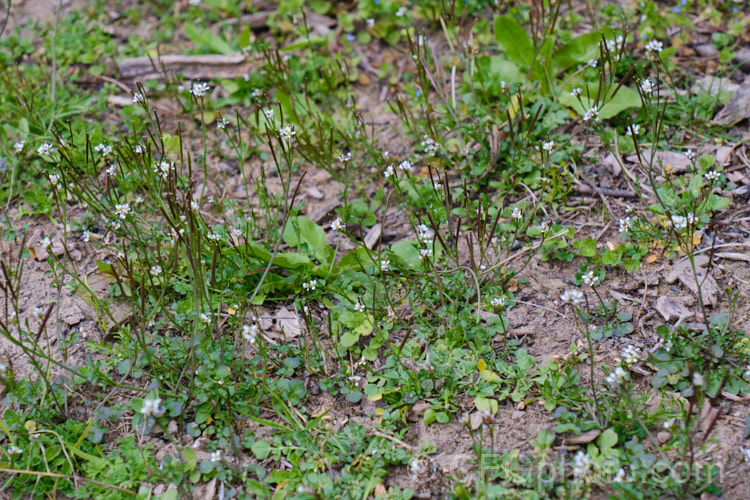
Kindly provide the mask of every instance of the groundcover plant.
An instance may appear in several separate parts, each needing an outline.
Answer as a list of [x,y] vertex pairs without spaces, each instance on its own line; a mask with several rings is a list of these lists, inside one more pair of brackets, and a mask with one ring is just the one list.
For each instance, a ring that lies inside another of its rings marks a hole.
[[500,0],[278,0],[82,1],[45,3],[28,0],[3,5],[0,79],[0,498],[320,499],[750,498],[750,160],[750,8],[743,0]]

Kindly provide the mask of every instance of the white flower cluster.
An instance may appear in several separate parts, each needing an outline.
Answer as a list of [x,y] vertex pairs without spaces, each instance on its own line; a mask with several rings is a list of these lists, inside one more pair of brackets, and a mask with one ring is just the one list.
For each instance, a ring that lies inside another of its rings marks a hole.
[[641,90],[642,90],[644,94],[651,94],[653,91],[653,84],[651,78],[647,78],[642,81],[641,86]]
[[575,97],[579,97],[582,93],[582,88],[578,87],[575,87],[570,93],[571,96]]
[[619,222],[619,232],[622,233],[631,230],[633,226],[631,217],[627,217],[624,219],[620,219]]
[[428,464],[418,458],[414,458],[410,463],[409,470],[411,473],[413,482],[416,482],[425,478],[426,478],[429,473],[429,468]]
[[382,272],[386,272],[389,270],[390,266],[390,261],[387,259],[382,259],[380,262],[380,268]]
[[551,140],[549,141],[543,142],[542,147],[543,150],[547,152],[551,152],[554,147],[555,143],[553,140]]
[[614,387],[619,387],[622,382],[627,379],[627,373],[622,367],[618,366],[606,377],[605,382]]
[[145,416],[152,416],[156,417],[160,416],[164,413],[164,409],[161,406],[161,398],[157,398],[151,399],[145,399],[141,408],[139,412]]
[[433,256],[433,252],[431,248],[423,248],[419,250],[419,256],[420,261],[425,261],[423,260],[428,259]]
[[639,135],[640,131],[640,125],[636,124],[632,124],[632,130],[631,127],[628,127],[626,133],[629,136],[635,136]]
[[139,92],[134,92],[132,100],[133,104],[137,104],[145,102],[145,98],[143,94]]
[[263,110],[263,112],[264,116],[269,120],[273,120],[275,114],[273,109],[271,108],[267,108]]
[[131,211],[131,207],[129,203],[121,203],[123,204],[119,204],[115,205],[115,212],[119,219],[124,220]]
[[15,153],[21,153],[23,150],[25,145],[25,141],[22,140],[22,141],[17,142],[13,145]]
[[340,232],[345,230],[345,225],[342,221],[340,217],[337,217],[331,224],[331,229],[335,231]]
[[229,119],[228,121],[225,117],[221,116],[217,121],[217,127],[222,130],[226,128],[226,126],[230,124]]
[[166,161],[162,161],[154,164],[154,172],[161,176],[163,180],[166,180],[168,177],[170,169],[172,165],[171,162]]
[[704,178],[709,181],[712,182],[718,180],[721,174],[720,173],[713,170],[712,170],[704,174]]
[[255,344],[258,334],[259,336],[260,331],[259,327],[257,323],[253,323],[252,325],[246,325],[248,324],[243,325],[242,334],[243,338],[251,344]]
[[511,212],[511,218],[514,220],[520,221],[523,219],[523,215],[521,211],[518,207],[514,207]]
[[638,363],[642,358],[642,354],[640,350],[636,347],[632,345],[628,345],[622,352],[622,364],[628,366]]
[[599,115],[599,111],[597,106],[592,106],[592,107],[588,109],[582,118],[584,122],[594,121],[598,123],[599,121],[600,123]]
[[504,297],[494,297],[491,301],[490,303],[493,308],[501,308],[505,307],[506,302]]
[[413,172],[413,163],[408,160],[403,160],[397,167],[403,171]]
[[387,179],[394,175],[395,171],[393,165],[388,165],[384,171],[384,178]]
[[113,149],[111,145],[106,145],[103,143],[99,144],[93,148],[95,152],[97,152],[101,154],[101,156],[107,156],[112,153]]
[[338,160],[341,162],[346,162],[351,161],[352,157],[351,151],[346,153],[345,154],[343,153],[338,155]]
[[317,284],[317,280],[315,279],[311,279],[311,280],[302,284],[303,288],[307,291],[315,291]]
[[591,470],[592,465],[591,458],[589,454],[582,451],[578,451],[574,457],[574,466],[573,473],[576,478],[581,479],[585,478]]
[[691,211],[686,216],[676,215],[672,215],[668,221],[668,225],[672,227],[677,231],[683,230],[690,225],[697,224],[698,220]]
[[355,312],[359,313],[364,312],[365,312],[366,309],[364,304],[363,304],[359,298],[358,299],[353,308]]
[[424,148],[426,154],[430,156],[436,156],[437,152],[439,148],[439,144],[433,139],[427,135],[424,135],[420,145]]

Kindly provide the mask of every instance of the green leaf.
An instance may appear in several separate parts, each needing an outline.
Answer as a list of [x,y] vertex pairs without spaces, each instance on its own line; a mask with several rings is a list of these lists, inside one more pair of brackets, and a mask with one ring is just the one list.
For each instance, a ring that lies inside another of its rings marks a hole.
[[619,438],[616,432],[611,428],[607,428],[597,439],[597,444],[602,453],[612,448],[617,445]]
[[[605,119],[612,118],[621,112],[629,108],[640,108],[642,104],[638,93],[628,87],[622,86],[612,98],[615,87],[607,87],[603,90],[599,100],[599,119]],[[597,86],[594,85],[586,86],[581,87],[583,91],[580,97],[581,103],[577,98],[572,96],[569,91],[564,91],[559,98],[560,103],[573,109],[580,115],[585,114],[588,109],[595,105],[594,99],[597,94]]]
[[525,80],[525,76],[520,70],[518,66],[503,56],[490,56],[488,59],[488,64],[487,68],[491,75],[496,75],[503,81],[515,83],[520,83]]
[[258,440],[251,446],[251,450],[258,460],[262,460],[266,459],[269,455],[271,450],[271,444],[264,440]]
[[425,426],[429,425],[437,420],[437,413],[431,408],[426,410],[423,418],[423,422]]
[[204,46],[201,48],[209,49],[212,51],[227,55],[234,54],[236,51],[222,38],[217,34],[209,30],[202,30],[198,28],[193,24],[188,22],[184,26],[185,35],[198,45]]
[[731,203],[730,199],[725,197],[721,197],[713,193],[710,197],[708,205],[708,210],[712,211],[716,211],[721,210],[727,207]]
[[340,344],[341,346],[346,348],[350,347],[359,341],[359,335],[354,332],[347,332],[341,335]]
[[495,38],[500,48],[508,57],[512,62],[520,66],[526,67],[530,67],[534,58],[534,49],[531,41],[524,28],[519,25],[514,19],[509,16],[499,16],[495,18],[494,30]]
[[330,258],[330,254],[325,243],[325,231],[307,217],[301,216],[290,218],[285,227],[283,238],[288,245],[299,248],[304,252],[305,250],[321,262],[328,262]]
[[600,33],[595,33],[588,33],[570,40],[567,45],[556,53],[552,63],[555,74],[579,63],[585,63],[599,56],[598,42],[602,39]]

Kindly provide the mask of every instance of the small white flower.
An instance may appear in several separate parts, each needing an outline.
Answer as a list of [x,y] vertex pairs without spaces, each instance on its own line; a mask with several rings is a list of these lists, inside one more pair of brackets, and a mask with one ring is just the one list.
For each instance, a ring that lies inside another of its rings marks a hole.
[[275,113],[273,109],[271,108],[267,108],[263,110],[263,112],[264,116],[269,120],[273,120]]
[[589,66],[593,68],[596,68],[598,64],[598,60],[596,59],[592,59],[588,61],[587,66]]
[[651,78],[647,78],[642,81],[641,86],[641,90],[642,90],[644,94],[651,94],[653,90],[653,84]]
[[575,87],[570,93],[571,96],[576,97],[580,96],[582,93],[582,88],[578,87]]
[[549,152],[554,148],[555,142],[553,141],[545,141],[547,142],[543,142],[542,147],[543,150]]
[[238,238],[244,235],[244,233],[242,229],[238,227],[235,227],[231,230],[233,235]]
[[663,44],[661,41],[655,40],[651,40],[646,44],[645,49],[647,51],[652,52],[656,52],[660,53],[663,49]]
[[626,474],[624,469],[620,468],[615,475],[615,476],[612,480],[613,483],[623,483],[626,479]]
[[363,312],[365,312],[366,308],[364,304],[358,300],[356,304],[354,306],[354,311],[358,313]]
[[507,88],[507,82],[503,80],[500,83],[500,87],[503,91],[504,90]]
[[432,156],[436,156],[439,149],[439,144],[433,139],[427,135],[424,135],[422,140],[420,144],[424,149],[426,154]]
[[395,173],[393,165],[390,165],[385,169],[384,174],[384,178],[387,179],[393,175]]
[[505,306],[506,302],[504,297],[494,297],[491,301],[490,303],[492,307],[497,308],[502,308]]
[[256,339],[260,332],[259,327],[255,322],[251,325],[243,325],[242,334],[243,338],[251,344],[254,344],[256,341]]
[[570,289],[563,292],[560,299],[564,302],[575,306],[581,302],[584,297],[583,292],[577,289]]
[[667,430],[671,430],[674,426],[676,422],[676,420],[675,418],[671,418],[667,420],[662,424],[665,429]]
[[145,399],[141,408],[139,412],[145,416],[152,416],[157,417],[163,414],[164,411],[161,407],[161,398],[157,398],[153,399]]
[[419,260],[424,261],[425,259],[429,259],[433,254],[433,252],[431,248],[423,248],[419,250]]
[[7,455],[13,456],[18,455],[23,453],[23,450],[19,447],[14,445],[10,445],[5,451],[9,454]]
[[117,163],[113,163],[105,169],[105,173],[106,173],[108,177],[113,178],[116,176],[117,167]]
[[380,261],[380,268],[382,272],[387,272],[389,269],[390,265],[390,261],[386,259],[384,259]]
[[374,28],[375,23],[375,19],[373,18],[368,18],[366,21],[368,28]]
[[134,201],[135,204],[140,204],[144,202],[145,201],[144,199],[141,195],[137,195]]
[[115,212],[119,219],[124,220],[130,212],[131,208],[129,203],[123,203],[121,204],[117,204],[115,207]]
[[263,95],[263,91],[259,88],[255,88],[252,93],[253,97],[258,98],[262,97]]
[[344,230],[345,226],[340,217],[337,217],[331,224],[331,229],[335,231],[340,232]]
[[685,156],[686,156],[688,160],[692,162],[695,158],[695,153],[690,149],[689,149],[685,152]]
[[53,187],[57,187],[59,183],[60,179],[60,176],[56,174],[50,174],[49,177],[50,183]]
[[511,218],[519,221],[523,219],[523,215],[519,207],[514,207],[512,210],[511,214]]
[[635,136],[639,135],[640,131],[640,125],[636,124],[632,124],[632,131],[630,126],[627,128],[626,133],[629,136]]
[[84,242],[90,242],[90,231],[86,230],[85,229],[82,233],[82,238]]
[[538,227],[539,227],[540,232],[543,233],[547,231],[548,227],[548,221],[545,219],[540,222]]
[[403,17],[407,11],[407,7],[405,6],[403,6],[399,8],[395,14],[396,17]]
[[205,83],[195,83],[192,88],[190,92],[197,98],[203,97],[211,88]]
[[143,94],[139,92],[134,92],[132,100],[133,104],[137,104],[142,103],[145,101]]
[[217,127],[220,129],[225,129],[228,124],[229,126],[230,122],[226,118],[222,116],[217,121]]
[[113,149],[111,145],[106,145],[103,143],[99,144],[93,148],[96,152],[100,153],[102,156],[106,156],[112,153]]
[[145,147],[143,145],[139,144],[135,146],[134,150],[136,154],[144,154],[146,151]]
[[307,291],[314,291],[316,288],[317,284],[317,280],[315,279],[311,279],[311,280],[302,284],[303,288]]
[[296,132],[292,126],[288,125],[278,130],[278,134],[280,138],[289,142],[293,142]]
[[595,276],[593,271],[589,271],[583,275],[582,278],[583,283],[589,286],[595,286],[597,283],[598,285],[599,277]]
[[50,156],[56,152],[56,150],[54,146],[48,143],[45,143],[38,147],[37,152],[39,155],[46,156]]
[[160,265],[155,265],[150,268],[150,274],[155,277],[157,277],[162,274],[162,269]]
[[695,215],[691,212],[689,212],[686,216],[686,220],[688,224],[689,225],[693,225],[697,223],[698,222],[698,218],[694,216]]
[[210,321],[210,317],[209,315],[205,313],[201,313],[199,316],[200,320],[205,324],[209,323]]
[[704,379],[703,375],[697,372],[694,372],[692,378],[693,385],[697,387],[701,387],[704,383]]
[[715,171],[716,170],[712,170],[703,175],[708,181],[714,181],[718,180],[721,174],[720,173]]
[[25,145],[25,141],[21,141],[14,143],[14,149],[15,153],[21,153],[23,150]]
[[212,231],[206,234],[206,238],[212,241],[217,242],[221,240],[222,238],[220,234],[214,231]]
[[351,152],[346,152],[348,153],[338,155],[338,160],[341,162],[346,162],[351,160],[352,159],[352,155]]
[[[221,451],[218,451],[218,450],[211,453],[210,460],[213,463],[219,462],[221,459]],[[194,0],[190,0],[191,2]]]

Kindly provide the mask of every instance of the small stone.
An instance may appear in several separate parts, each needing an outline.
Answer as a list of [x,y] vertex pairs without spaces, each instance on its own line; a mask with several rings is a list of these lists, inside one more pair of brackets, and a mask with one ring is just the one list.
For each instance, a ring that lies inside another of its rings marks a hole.
[[526,414],[522,411],[518,410],[514,410],[511,414],[511,418],[514,420],[522,420],[525,415]]
[[167,429],[167,431],[169,434],[174,436],[177,432],[178,428],[178,424],[175,420],[171,420],[168,424]]
[[707,43],[705,44],[700,44],[695,46],[695,50],[703,57],[715,57],[718,52],[716,48],[713,44]]
[[661,444],[665,444],[671,440],[672,439],[672,435],[670,432],[666,431],[661,431],[657,433],[657,439]]
[[322,200],[325,198],[325,194],[317,188],[315,187],[309,187],[306,192],[311,198],[318,200]]

